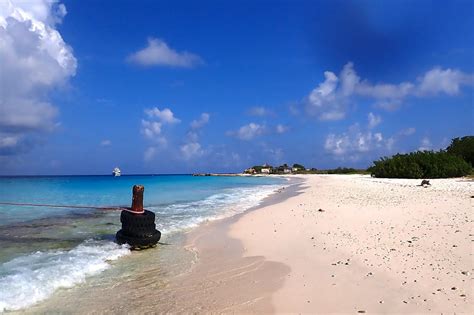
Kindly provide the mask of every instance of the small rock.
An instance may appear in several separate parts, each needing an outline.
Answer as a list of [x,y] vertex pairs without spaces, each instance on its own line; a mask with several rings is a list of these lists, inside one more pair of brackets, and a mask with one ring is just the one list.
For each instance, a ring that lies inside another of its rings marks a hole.
[[466,295],[465,294],[461,294],[460,297],[466,297]]
[[464,275],[468,276],[471,274],[467,271],[462,271],[461,273]]
[[324,210],[320,208],[319,210],[318,208],[318,212],[325,212],[325,210]]
[[364,310],[359,310],[358,313],[366,313],[366,311]]
[[456,290],[457,288],[456,287],[452,287],[451,290]]

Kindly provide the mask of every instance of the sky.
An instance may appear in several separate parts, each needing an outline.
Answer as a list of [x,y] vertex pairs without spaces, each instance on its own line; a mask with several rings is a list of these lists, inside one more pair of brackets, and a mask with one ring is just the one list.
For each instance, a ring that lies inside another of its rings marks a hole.
[[468,1],[175,1],[101,1],[7,0],[0,3],[0,175],[28,175],[109,174],[116,165],[126,174],[216,172],[237,172],[253,165],[267,163],[274,165],[298,163],[320,169],[342,166],[364,168],[380,157],[417,150],[438,150],[446,147],[452,138],[474,134],[474,1]]

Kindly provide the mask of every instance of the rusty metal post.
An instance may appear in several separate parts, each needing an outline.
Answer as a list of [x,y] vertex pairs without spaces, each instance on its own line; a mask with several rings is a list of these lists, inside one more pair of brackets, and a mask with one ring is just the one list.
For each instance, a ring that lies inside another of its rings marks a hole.
[[133,188],[133,193],[131,209],[134,212],[139,213],[144,213],[143,202],[144,186],[140,185],[134,185]]

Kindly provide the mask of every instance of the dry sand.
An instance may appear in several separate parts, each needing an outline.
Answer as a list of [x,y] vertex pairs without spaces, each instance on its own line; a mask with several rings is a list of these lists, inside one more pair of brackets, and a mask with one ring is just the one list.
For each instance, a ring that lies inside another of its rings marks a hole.
[[190,246],[196,250],[201,259],[192,272],[182,279],[183,288],[193,288],[188,295],[189,299],[175,309],[187,311],[303,313],[375,313],[440,312],[473,313],[473,252],[474,238],[472,221],[474,182],[463,179],[447,179],[431,180],[432,187],[419,187],[420,180],[377,179],[358,175],[306,175],[296,194],[288,198],[247,213],[233,220],[205,226],[192,233]]

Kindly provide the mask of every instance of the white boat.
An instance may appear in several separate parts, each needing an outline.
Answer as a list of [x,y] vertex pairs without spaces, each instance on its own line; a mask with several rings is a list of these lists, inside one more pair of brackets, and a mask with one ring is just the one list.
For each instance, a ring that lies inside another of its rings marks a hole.
[[117,167],[115,167],[112,173],[114,177],[115,176],[116,177],[121,176],[121,170]]

